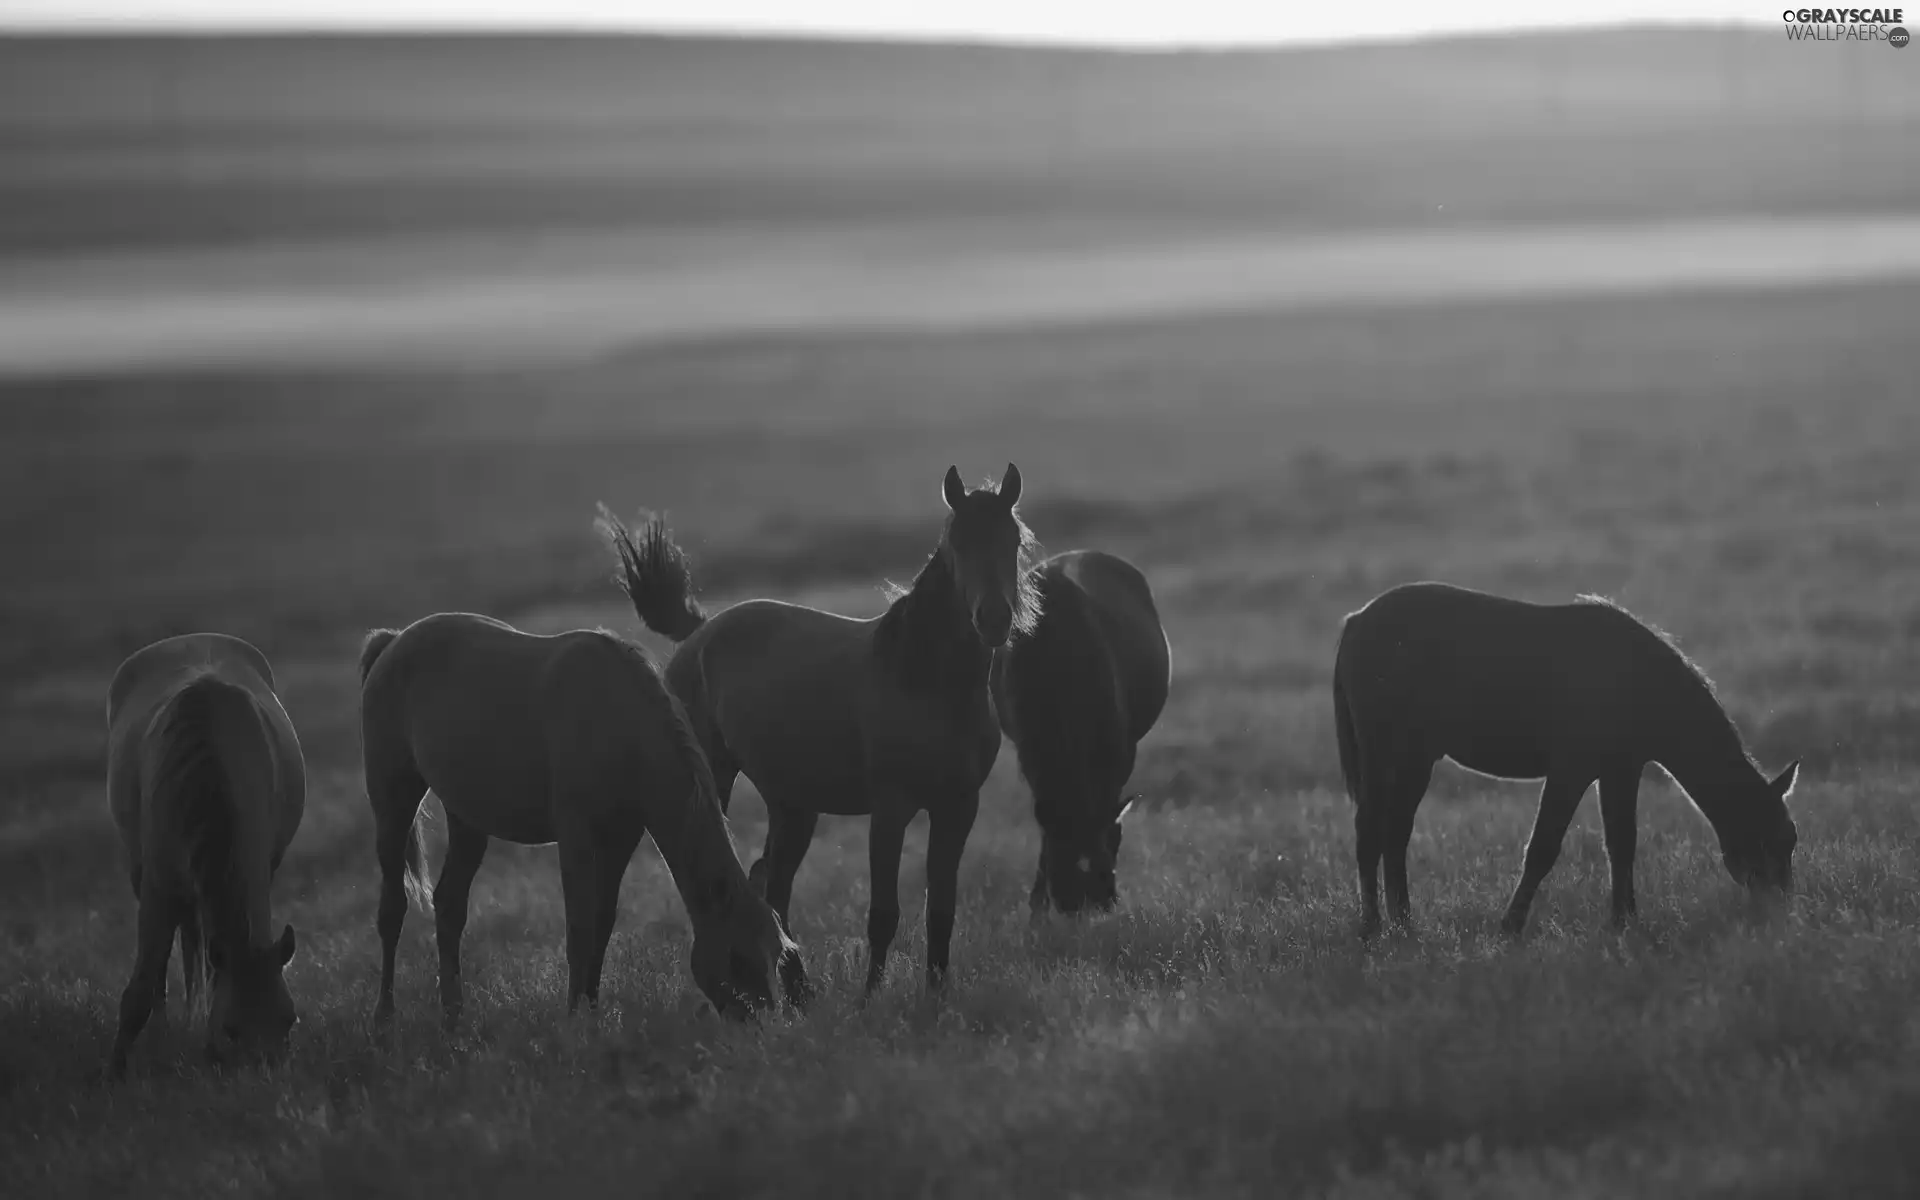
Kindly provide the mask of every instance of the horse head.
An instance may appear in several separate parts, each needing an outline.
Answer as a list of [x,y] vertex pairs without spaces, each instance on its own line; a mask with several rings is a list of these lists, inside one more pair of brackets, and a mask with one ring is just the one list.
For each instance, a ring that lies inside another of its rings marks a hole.
[[1135,802],[1133,797],[1093,806],[1078,823],[1058,836],[1043,835],[1048,891],[1056,908],[1067,914],[1090,908],[1102,913],[1114,910],[1118,901],[1116,866],[1123,835],[1123,821]]
[[211,975],[206,1041],[209,1058],[222,1063],[244,1058],[271,1057],[283,1052],[298,1018],[282,972],[295,953],[295,934],[289,924],[276,942],[265,947],[243,946],[236,951],[218,944],[209,945],[208,959]]
[[977,637],[986,648],[1004,647],[1015,630],[1030,630],[1037,609],[1034,589],[1025,569],[1033,541],[1016,510],[1022,487],[1019,469],[1010,462],[998,488],[965,489],[956,467],[950,466],[943,482],[943,496],[950,513],[940,549]]
[[1792,887],[1791,857],[1797,844],[1797,828],[1785,803],[1796,783],[1799,766],[1798,759],[1770,781],[1756,772],[1750,786],[1753,794],[1744,798],[1737,811],[1751,814],[1737,829],[1727,828],[1720,837],[1724,865],[1735,881],[1756,892],[1785,892]]
[[787,1004],[802,1009],[812,994],[798,947],[785,933],[775,912],[745,884],[744,879],[722,881],[715,886],[711,910],[695,917],[691,966],[698,986],[719,1013],[743,1021],[774,1007],[773,980],[777,974]]

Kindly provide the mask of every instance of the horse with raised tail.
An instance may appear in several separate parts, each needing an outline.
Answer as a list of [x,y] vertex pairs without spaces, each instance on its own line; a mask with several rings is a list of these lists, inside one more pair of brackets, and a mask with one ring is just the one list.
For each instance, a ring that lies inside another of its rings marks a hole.
[[931,985],[945,976],[956,909],[958,867],[1002,738],[987,688],[992,651],[1034,624],[1038,602],[1026,569],[1034,541],[1016,511],[1022,479],[1011,463],[999,486],[968,490],[950,466],[942,490],[948,512],[939,542],[909,589],[897,594],[884,614],[864,621],[772,599],[746,600],[709,617],[692,598],[689,566],[661,520],[648,514],[636,535],[603,507],[601,523],[620,561],[619,579],[643,624],[680,644],[665,668],[666,683],[685,706],[726,805],[738,775],[747,774],[766,801],[768,821],[765,849],[750,874],[784,923],[788,919],[792,884],[822,814],[869,816],[870,894],[868,992],[879,987],[899,919],[898,872],[906,826],[922,808],[930,814],[927,859],[927,973]]

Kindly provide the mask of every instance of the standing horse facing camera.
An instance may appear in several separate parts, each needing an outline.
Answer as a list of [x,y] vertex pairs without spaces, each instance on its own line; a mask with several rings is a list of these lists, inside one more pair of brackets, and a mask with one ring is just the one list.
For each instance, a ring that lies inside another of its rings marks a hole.
[[129,1050],[156,1005],[164,1008],[168,962],[177,930],[188,1011],[202,977],[203,937],[209,1004],[206,1032],[208,1055],[218,1062],[282,1050],[297,1017],[282,974],[296,948],[291,925],[273,938],[270,883],[304,815],[304,760],[293,725],[274,691],[273,674],[263,654],[248,642],[225,635],[199,632],[160,640],[127,658],[112,679],[108,701],[108,795],[139,904],[137,954],[131,980],[123,993],[109,1073],[124,1078]]
[[1052,557],[1034,570],[1042,613],[1032,632],[1015,638],[995,655],[991,684],[1001,728],[1016,747],[1021,771],[1032,793],[1043,844],[1029,905],[1038,913],[1051,901],[1061,912],[1075,912],[1088,905],[1107,912],[1118,902],[1115,868],[1124,818],[1133,801],[1122,802],[1122,791],[1133,770],[1138,742],[1150,731],[1164,708],[1170,685],[1170,648],[1148,583],[1138,569],[1121,558],[1096,550],[1075,550]]
[[[489,617],[455,613],[426,616],[402,631],[374,630],[361,653],[363,753],[382,881],[377,922],[382,944],[382,975],[376,1020],[391,1018],[396,950],[410,895],[435,913],[443,1019],[456,1022],[462,1005],[459,952],[472,882],[493,836],[528,846],[558,843],[565,909],[570,1013],[583,996],[594,1007],[624,871],[643,836],[650,833],[687,907],[693,927],[692,970],[698,986],[720,1012],[741,1018],[772,1003],[772,974],[778,968],[789,1002],[801,1003],[807,987],[799,955],[740,868],[705,760],[645,651],[607,632],[580,630],[549,636],[530,635]],[[438,884],[426,883],[418,812],[429,787],[441,800],[448,827],[448,845]]]
[[1638,787],[1644,764],[1656,761],[1678,783],[1717,833],[1725,866],[1735,880],[1760,893],[1791,887],[1791,857],[1798,835],[1785,803],[1797,777],[1798,760],[1770,780],[1757,769],[1706,676],[1665,637],[1608,600],[1587,596],[1572,604],[1538,605],[1431,581],[1394,587],[1346,618],[1336,657],[1333,693],[1341,766],[1353,800],[1365,936],[1380,928],[1377,869],[1384,855],[1388,905],[1397,923],[1410,920],[1405,851],[1435,761],[1444,756],[1475,772],[1503,779],[1544,779],[1539,810],[1502,927],[1512,936],[1522,932],[1535,893],[1557,858],[1570,821],[1588,786],[1597,780],[1612,879],[1612,920],[1621,926],[1636,912],[1632,879]]
[[954,467],[945,474],[943,493],[949,512],[940,542],[909,590],[896,596],[883,616],[861,620],[774,600],[747,600],[708,618],[692,598],[687,559],[659,519],[647,516],[637,537],[602,507],[602,525],[622,563],[620,580],[645,626],[681,644],[666,668],[667,683],[684,704],[716,776],[723,807],[742,771],[762,793],[768,813],[767,843],[751,875],[785,923],[795,874],[809,847],[820,814],[870,815],[869,993],[879,986],[899,919],[898,874],[906,826],[922,808],[930,814],[927,859],[927,965],[929,984],[939,984],[948,966],[960,862],[1001,737],[987,689],[991,654],[1015,632],[1031,629],[1037,604],[1025,569],[1033,540],[1015,510],[1022,486],[1018,470],[1010,463],[999,487],[967,491]]

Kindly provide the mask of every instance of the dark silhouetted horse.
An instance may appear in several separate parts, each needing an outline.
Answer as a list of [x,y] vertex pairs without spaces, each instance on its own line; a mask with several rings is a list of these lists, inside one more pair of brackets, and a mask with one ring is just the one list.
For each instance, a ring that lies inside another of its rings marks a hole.
[[942,489],[949,512],[940,542],[909,588],[878,618],[859,620],[774,600],[746,600],[708,618],[693,600],[687,562],[660,519],[646,517],[637,537],[602,507],[602,526],[621,560],[620,580],[646,627],[680,643],[664,674],[685,707],[713,769],[724,807],[740,772],[753,781],[767,804],[766,846],[750,875],[785,922],[793,883],[821,814],[870,815],[869,992],[880,984],[899,919],[898,876],[905,828],[920,809],[929,812],[927,863],[927,962],[929,983],[937,983],[947,970],[960,862],[1001,737],[987,689],[991,654],[1017,630],[1031,629],[1036,603],[1026,571],[1031,538],[1015,510],[1022,482],[1011,463],[999,487],[968,491],[950,467]]
[[1341,766],[1356,806],[1356,845],[1365,935],[1380,928],[1377,870],[1384,856],[1388,907],[1398,923],[1410,919],[1406,858],[1415,813],[1441,756],[1482,774],[1504,779],[1545,779],[1538,813],[1503,924],[1509,935],[1521,932],[1536,891],[1556,860],[1570,820],[1589,785],[1597,780],[1612,877],[1612,920],[1623,925],[1635,910],[1632,876],[1639,780],[1645,763],[1657,762],[1674,778],[1717,833],[1725,866],[1735,880],[1758,892],[1787,890],[1798,832],[1785,804],[1798,774],[1798,760],[1770,780],[1756,767],[1707,679],[1668,639],[1611,602],[1590,596],[1562,606],[1533,604],[1439,583],[1423,582],[1392,588],[1346,619],[1336,658],[1333,693]]
[[[807,987],[799,956],[764,901],[753,893],[736,856],[706,762],[645,650],[604,631],[578,630],[553,636],[530,635],[489,617],[455,613],[424,617],[403,631],[373,630],[361,652],[363,753],[383,883],[377,919],[382,945],[382,975],[376,1019],[392,1017],[395,956],[410,894],[435,912],[443,1018],[452,1024],[461,1009],[459,950],[471,885],[492,836],[526,845],[558,844],[565,907],[569,1012],[584,998],[596,1005],[605,952],[616,917],[621,879],[642,837],[650,833],[687,907],[693,928],[692,969],[697,985],[719,1011],[738,1018],[772,1003],[771,974],[778,966],[790,1001],[802,1001]],[[417,813],[429,787],[441,800],[448,826],[448,847],[437,886],[426,882]]]
[[270,881],[303,818],[305,785],[304,762],[296,732],[274,690],[272,670],[260,650],[243,640],[220,634],[200,633],[167,638],[138,651],[122,664],[111,683],[108,704],[108,793],[139,903],[137,959],[124,994],[108,1072],[123,1078],[129,1050],[156,1005],[164,1006],[168,961],[177,929],[188,1010],[202,976],[201,951],[204,934],[208,975],[207,1053],[217,1061],[282,1050],[297,1017],[282,975],[296,948],[291,925],[273,938]]
[[992,685],[1001,728],[1014,743],[1022,773],[1032,792],[1043,845],[1029,903],[1037,912],[1051,902],[1064,913],[1091,905],[1105,912],[1117,904],[1116,861],[1122,837],[1121,821],[1133,802],[1122,803],[1122,791],[1134,768],[1137,744],[1154,725],[1166,702],[1170,681],[1170,649],[1149,585],[1139,570],[1125,560],[1097,550],[1076,550],[1052,557],[1034,570],[1042,612],[1032,632],[1018,636],[995,654]]

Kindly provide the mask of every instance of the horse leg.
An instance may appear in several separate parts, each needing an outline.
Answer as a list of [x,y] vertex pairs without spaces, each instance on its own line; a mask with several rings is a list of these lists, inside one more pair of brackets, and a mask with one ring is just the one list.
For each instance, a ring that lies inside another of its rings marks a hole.
[[1603,775],[1600,780],[1600,800],[1612,885],[1612,922],[1617,927],[1623,927],[1636,913],[1633,880],[1633,871],[1637,838],[1637,796],[1641,773],[1640,767],[1636,765],[1630,769],[1621,768]]
[[791,935],[789,913],[793,881],[814,837],[818,821],[818,813],[807,809],[769,804],[769,831],[763,861],[765,865],[763,898],[779,917],[783,928]]
[[1593,778],[1582,772],[1549,773],[1544,784],[1535,823],[1525,853],[1523,871],[1502,921],[1503,933],[1517,937],[1524,929],[1529,908],[1541,883],[1557,860],[1568,827],[1581,799]]
[[558,840],[566,923],[566,949],[569,979],[567,1005],[569,1014],[575,1012],[580,999],[585,996],[591,1009],[597,1006],[597,995],[589,993],[588,972],[596,942],[600,898],[598,884],[598,857],[592,832],[584,826],[560,828]]
[[470,888],[489,845],[489,836],[447,808],[448,843],[440,875],[434,890],[436,941],[439,957],[439,983],[444,1025],[450,1029],[457,1023],[463,1006],[460,959],[460,945],[468,915]]
[[929,987],[939,987],[944,983],[949,963],[949,948],[957,904],[957,877],[962,854],[978,813],[979,795],[976,789],[948,804],[937,806],[931,811],[927,857],[927,971]]
[[184,1007],[190,1017],[194,1007],[197,991],[202,979],[202,942],[197,910],[191,901],[180,906],[178,933],[183,974]]
[[764,900],[767,894],[769,881],[770,861],[773,856],[775,839],[777,835],[777,824],[780,819],[779,811],[771,801],[766,801],[767,826],[762,851],[748,869],[747,875],[750,888],[758,896]]
[[1381,809],[1387,907],[1392,920],[1403,928],[1411,925],[1410,899],[1407,872],[1407,852],[1418,808],[1430,783],[1433,761],[1408,757],[1398,765],[1392,776],[1392,786]]
[[1034,879],[1029,895],[1030,915],[1037,919],[1044,914],[1049,904],[1049,889],[1047,873],[1048,848],[1044,832]]
[[710,747],[706,750],[720,808],[723,816],[729,811],[732,793],[741,769],[739,764],[716,736],[710,740]]
[[163,996],[166,972],[178,919],[178,909],[171,899],[149,892],[141,897],[138,911],[136,959],[131,978],[121,997],[118,1028],[108,1067],[110,1077],[116,1080],[125,1078],[129,1048],[146,1024],[157,1001]]
[[598,871],[596,883],[595,929],[591,942],[591,956],[587,972],[587,994],[591,1005],[596,1003],[606,952],[617,917],[619,894],[624,874],[645,830],[637,829],[617,836],[603,836],[596,852]]
[[903,801],[881,798],[874,804],[869,833],[870,895],[867,929],[869,944],[869,966],[866,989],[868,995],[877,990],[884,976],[888,951],[897,930],[899,918],[898,877],[906,827],[915,811]]
[[394,982],[396,953],[408,905],[405,884],[408,845],[418,810],[427,789],[425,781],[411,766],[377,775],[369,771],[368,792],[376,823],[376,854],[383,879],[376,923],[382,946],[382,973],[375,1022],[390,1020],[394,1011]]

